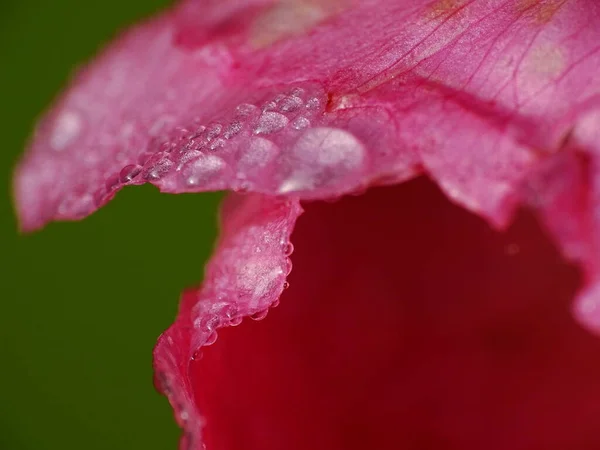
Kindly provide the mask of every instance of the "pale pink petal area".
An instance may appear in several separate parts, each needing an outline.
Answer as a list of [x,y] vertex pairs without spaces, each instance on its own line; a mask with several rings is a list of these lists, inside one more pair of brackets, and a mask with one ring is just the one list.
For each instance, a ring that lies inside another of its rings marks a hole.
[[[594,418],[599,416],[597,340],[576,326],[572,316],[594,333],[600,333],[600,167],[600,4],[594,0],[378,0],[186,1],[162,16],[130,30],[81,73],[41,123],[14,181],[21,228],[32,231],[51,220],[81,219],[107,202],[124,186],[149,182],[170,193],[234,190],[223,210],[221,238],[200,290],[186,292],[177,322],[162,336],[155,351],[157,379],[185,429],[183,450],[200,450],[205,439],[211,450],[397,448],[398,441],[409,449],[600,448]],[[242,317],[260,318],[278,301],[290,270],[290,235],[303,206],[308,211],[293,233],[298,256],[281,308],[263,323],[224,331],[215,346],[216,330],[239,323]],[[487,225],[444,200],[425,180],[407,181],[423,173],[433,180],[450,201],[485,219]],[[561,258],[528,212],[517,213],[522,206],[533,212],[560,248]],[[324,205],[314,201],[339,199],[347,194],[360,195]]]

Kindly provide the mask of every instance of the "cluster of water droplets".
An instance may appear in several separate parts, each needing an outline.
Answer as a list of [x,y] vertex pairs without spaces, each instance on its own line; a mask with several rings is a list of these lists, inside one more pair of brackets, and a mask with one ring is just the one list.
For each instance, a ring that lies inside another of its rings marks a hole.
[[151,182],[159,185],[166,191],[195,191],[231,188],[243,191],[264,180],[263,171],[279,159],[281,146],[290,140],[297,139],[303,130],[310,128],[313,120],[321,113],[322,101],[315,95],[307,95],[305,89],[297,87],[258,102],[240,104],[223,120],[204,123],[196,118],[188,127],[177,127],[167,132],[159,131],[167,128],[168,122],[157,120],[162,126],[151,127],[156,134],[135,162],[130,161],[116,174],[108,175],[105,184],[94,193],[94,202],[97,207],[102,205],[123,185]]

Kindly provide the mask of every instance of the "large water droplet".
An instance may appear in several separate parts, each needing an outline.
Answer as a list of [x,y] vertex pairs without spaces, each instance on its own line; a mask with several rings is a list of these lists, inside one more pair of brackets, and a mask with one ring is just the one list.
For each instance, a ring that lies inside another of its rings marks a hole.
[[212,331],[206,338],[205,343],[204,341],[204,346],[208,346],[212,345],[217,341],[218,335],[216,331]]
[[291,97],[286,97],[280,101],[279,106],[280,111],[287,112],[292,112],[297,110],[304,104],[301,98],[294,96],[289,96]]
[[126,183],[130,182],[140,174],[142,170],[141,166],[135,164],[131,164],[126,166],[120,171],[119,178],[121,183]]
[[219,138],[210,143],[209,148],[210,150],[214,151],[224,147],[226,141],[223,139]]
[[294,129],[299,130],[301,130],[310,127],[310,120],[302,116],[299,116],[293,121],[291,125]]
[[365,150],[361,142],[351,134],[341,129],[322,127],[306,130],[292,148],[289,163],[292,168],[292,174],[282,184],[279,189],[280,193],[294,192],[332,185],[338,182],[349,174],[361,167],[365,156]]
[[214,155],[203,155],[198,158],[190,162],[182,171],[185,184],[189,187],[198,187],[212,180],[222,172],[226,166],[225,161],[221,158]]
[[237,106],[236,110],[239,115],[242,116],[246,116],[250,115],[258,110],[257,106],[251,104],[245,103]]
[[257,125],[254,130],[254,134],[270,134],[281,130],[288,124],[289,120],[287,117],[282,114],[275,112],[269,111],[263,113],[260,117]]
[[225,139],[230,139],[239,133],[242,129],[242,123],[238,121],[234,121],[227,127],[223,135]]
[[149,166],[147,170],[144,171],[142,177],[146,180],[151,181],[155,181],[159,180],[165,176],[170,170],[173,167],[174,163],[168,159],[164,158],[153,164]]
[[270,310],[266,309],[253,314],[249,317],[253,320],[258,321],[265,319],[267,316],[269,311]]
[[307,101],[305,106],[307,109],[314,110],[319,108],[321,103],[319,99],[315,97],[313,98],[312,98]]

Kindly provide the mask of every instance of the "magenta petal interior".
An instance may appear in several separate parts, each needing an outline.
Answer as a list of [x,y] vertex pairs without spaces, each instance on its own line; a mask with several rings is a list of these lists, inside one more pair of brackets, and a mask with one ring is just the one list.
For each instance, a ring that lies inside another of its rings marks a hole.
[[570,305],[579,282],[579,271],[565,262],[529,213],[521,212],[507,233],[494,232],[484,221],[449,203],[431,182],[421,179],[400,186],[373,189],[363,196],[345,198],[335,203],[309,203],[292,236],[294,267],[280,305],[262,322],[245,321],[237,328],[222,328],[215,344],[202,350],[204,356],[190,363],[187,382],[190,395],[203,416],[205,444],[209,450],[392,449],[526,449],[600,449],[598,422],[600,411],[600,341],[583,331],[570,316]]

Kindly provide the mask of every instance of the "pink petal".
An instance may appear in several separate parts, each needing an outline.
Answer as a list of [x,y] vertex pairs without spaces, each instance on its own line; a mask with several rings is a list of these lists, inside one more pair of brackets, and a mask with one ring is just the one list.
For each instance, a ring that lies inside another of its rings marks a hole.
[[[485,218],[492,226],[507,229],[519,205],[534,206],[566,256],[580,265],[585,287],[575,305],[575,316],[591,330],[600,330],[600,281],[597,200],[600,190],[596,156],[600,146],[600,5],[593,0],[437,1],[297,1],[199,2],[188,0],[172,11],[127,33],[75,79],[72,86],[41,124],[31,148],[18,170],[15,189],[22,228],[32,230],[53,219],[80,219],[108,201],[125,185],[149,182],[170,193],[228,189],[254,192],[232,196],[225,209],[222,238],[200,291],[186,295],[180,316],[156,348],[156,365],[164,386],[188,431],[187,446],[200,449],[201,406],[222,431],[229,426],[223,418],[234,414],[225,408],[234,398],[211,399],[228,386],[206,391],[210,383],[223,381],[218,360],[239,355],[278,339],[251,335],[224,357],[216,351],[201,373],[193,356],[214,337],[214,331],[246,315],[260,314],[280,298],[287,273],[288,239],[303,200],[331,199],[375,185],[395,184],[426,172],[450,199]],[[571,342],[586,363],[597,345],[562,316],[560,324],[534,300],[547,297],[548,307],[560,309],[575,286],[575,276],[560,264],[531,222],[517,240],[535,249],[521,270],[531,270],[532,284],[506,266],[493,243],[506,237],[488,234],[480,256],[472,244],[485,227],[476,226],[448,253],[424,241],[419,250],[434,259],[466,252],[459,265],[438,271],[418,285],[378,292],[368,264],[352,279],[348,274],[369,252],[355,241],[356,227],[373,239],[373,261],[405,271],[412,268],[403,244],[388,250],[385,242],[406,237],[405,222],[441,201],[422,186],[411,196],[376,194],[385,196],[387,215],[367,228],[359,224],[372,207],[357,199],[340,202],[363,204],[342,223],[318,214],[312,220],[324,230],[348,232],[346,242],[359,246],[341,262],[340,293],[331,293],[331,279],[317,284],[319,261],[300,262],[299,284],[322,286],[323,290],[288,303],[319,311],[322,305],[348,299],[339,309],[360,312],[351,321],[380,310],[359,302],[393,295],[454,304],[462,298],[449,288],[419,292],[432,280],[472,280],[474,258],[488,258],[492,267],[501,266],[484,289],[507,287],[501,298],[484,291],[465,292],[465,299],[485,298],[500,308],[505,298],[514,299],[531,326],[541,314],[550,321],[540,336],[527,337],[525,351],[510,350],[510,369],[527,365],[532,373],[555,374],[558,369],[548,363],[570,365],[568,352],[548,362],[538,354],[554,342]],[[478,303],[443,309],[445,314],[464,314],[464,335],[449,337],[447,356],[420,350],[416,337],[403,351],[411,358],[428,357],[432,371],[474,367],[473,382],[494,382],[471,393],[455,372],[448,384],[427,394],[438,400],[442,392],[456,392],[449,403],[459,411],[478,410],[477,398],[489,399],[488,405],[504,404],[494,391],[506,378],[517,385],[511,411],[540,411],[549,391],[558,395],[557,404],[581,408],[580,432],[561,435],[558,418],[541,418],[523,432],[505,415],[489,422],[473,413],[462,418],[475,430],[492,430],[492,421],[508,427],[507,442],[525,448],[548,448],[547,442],[571,444],[573,435],[599,446],[596,434],[587,434],[594,389],[580,362],[562,380],[550,380],[540,388],[517,380],[518,371],[491,370],[482,352],[468,348],[482,319]],[[407,316],[425,342],[435,347],[439,318]],[[453,208],[432,233],[462,233],[464,217]],[[281,378],[259,380],[259,392],[267,392],[265,382],[291,378],[293,387],[312,398],[296,380],[305,370],[284,367]],[[304,427],[328,424],[326,415],[308,423],[290,416],[281,429],[302,434]],[[298,246],[307,239],[313,259],[320,252],[319,232],[298,232]],[[443,441],[464,449],[462,434],[448,434]],[[554,438],[546,442],[541,431],[556,423]],[[330,316],[313,331],[335,330]],[[499,439],[474,448],[504,448]],[[266,336],[279,327],[275,321],[260,332]],[[246,394],[243,379],[229,381]],[[399,328],[393,323],[381,328],[388,334]],[[282,343],[278,354],[296,354]],[[378,229],[389,222],[397,225],[386,233]],[[336,412],[338,398],[322,414]],[[500,326],[501,336],[513,328],[511,323]],[[440,419],[442,431],[456,428]],[[403,379],[394,369],[389,373],[400,383]],[[378,328],[374,318],[364,329]],[[370,430],[368,436],[384,436],[378,430]],[[313,417],[301,408],[299,418]],[[318,378],[341,374],[324,371]],[[224,449],[236,443],[214,443]],[[241,424],[250,431],[264,428]]]

